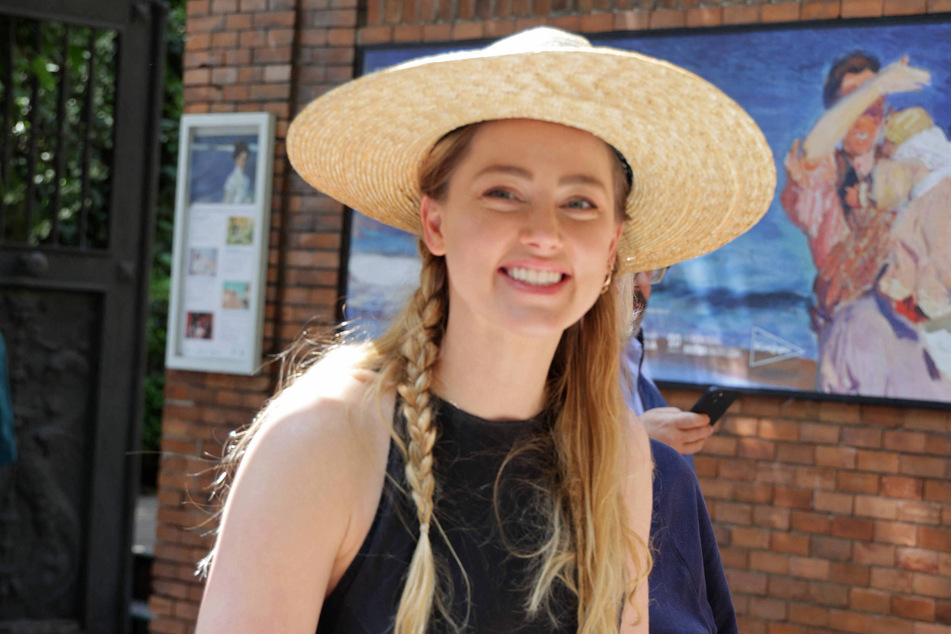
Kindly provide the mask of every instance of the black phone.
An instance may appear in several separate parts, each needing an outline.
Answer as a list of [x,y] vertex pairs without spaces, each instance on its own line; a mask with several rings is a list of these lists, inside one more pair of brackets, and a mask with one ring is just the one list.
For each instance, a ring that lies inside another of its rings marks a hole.
[[738,391],[711,385],[692,407],[691,412],[707,414],[709,416],[711,425],[716,423],[739,395]]

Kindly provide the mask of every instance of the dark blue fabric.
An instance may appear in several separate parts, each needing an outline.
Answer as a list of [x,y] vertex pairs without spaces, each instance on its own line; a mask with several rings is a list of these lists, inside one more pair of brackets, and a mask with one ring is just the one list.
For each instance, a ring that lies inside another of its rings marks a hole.
[[15,426],[11,392],[10,387],[5,342],[0,334],[0,465],[15,462],[17,456],[15,438]]
[[695,473],[678,452],[659,441],[650,440],[654,463],[653,512],[651,526],[651,545],[654,562],[649,577],[649,605],[650,633],[655,634],[738,633],[736,617],[711,522]]
[[[436,516],[469,579],[469,590],[444,540],[434,527],[430,533],[437,560],[446,563],[454,589],[453,614],[463,631],[514,634],[535,634],[577,631],[577,601],[563,588],[556,588],[553,606],[562,621],[556,628],[546,614],[533,619],[525,615],[526,581],[532,578],[529,559],[513,557],[500,535],[523,550],[536,545],[534,528],[545,524],[532,482],[536,483],[553,469],[550,448],[541,447],[508,461],[500,478],[498,497],[504,526],[498,526],[493,499],[495,480],[512,448],[523,446],[528,439],[538,437],[539,426],[546,424],[544,420],[493,422],[474,417],[443,401],[436,401],[439,432],[433,452],[433,467],[437,477]],[[391,444],[383,493],[371,528],[357,556],[322,606],[317,634],[383,634],[391,631],[403,586],[403,578],[414,551],[418,524],[412,504],[398,486],[407,489],[402,456],[395,446]],[[449,625],[437,619],[430,632],[451,632]]]

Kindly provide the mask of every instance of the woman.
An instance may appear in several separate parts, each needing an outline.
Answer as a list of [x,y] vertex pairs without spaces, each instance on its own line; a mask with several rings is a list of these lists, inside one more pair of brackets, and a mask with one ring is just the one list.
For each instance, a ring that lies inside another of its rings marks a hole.
[[[296,118],[288,135],[288,153],[297,171],[315,187],[379,220],[420,235],[421,286],[384,337],[364,345],[341,345],[316,362],[299,364],[297,375],[230,450],[226,464],[240,463],[224,509],[198,625],[198,632],[336,632],[515,631],[646,632],[651,490],[649,444],[642,428],[623,406],[618,377],[619,315],[615,274],[662,266],[716,248],[758,221],[771,198],[774,174],[763,136],[738,106],[707,83],[676,67],[631,53],[593,47],[583,38],[544,27],[515,35],[478,51],[437,56],[357,79],[314,101]],[[671,105],[686,103],[673,117]]]

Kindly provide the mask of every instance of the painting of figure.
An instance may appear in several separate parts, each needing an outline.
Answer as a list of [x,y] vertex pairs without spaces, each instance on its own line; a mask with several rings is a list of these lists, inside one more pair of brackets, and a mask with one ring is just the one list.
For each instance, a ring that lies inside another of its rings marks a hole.
[[[672,384],[734,386],[760,392],[809,392],[943,404],[951,403],[951,146],[951,22],[944,18],[815,23],[773,27],[603,34],[591,42],[636,51],[680,65],[712,82],[749,112],[760,126],[774,154],[779,183],[769,212],[748,233],[714,252],[672,267],[651,301],[643,322],[646,354],[656,380]],[[344,317],[369,335],[379,334],[414,284],[419,270],[414,239],[365,218],[353,213]],[[436,46],[367,49],[363,73],[459,46]]]

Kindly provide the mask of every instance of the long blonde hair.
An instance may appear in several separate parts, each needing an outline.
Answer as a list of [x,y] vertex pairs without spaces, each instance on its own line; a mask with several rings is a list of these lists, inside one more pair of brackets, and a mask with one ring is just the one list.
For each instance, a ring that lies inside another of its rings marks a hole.
[[[626,416],[619,384],[619,316],[617,284],[612,284],[580,321],[564,332],[547,377],[549,410],[556,412],[549,443],[555,450],[556,475],[547,486],[548,525],[532,557],[535,575],[524,603],[529,614],[556,613],[549,604],[554,587],[561,584],[577,597],[579,633],[590,634],[617,632],[619,609],[646,578],[652,560],[645,542],[630,529],[623,487],[628,470]],[[435,611],[452,625],[444,563],[434,559],[430,535],[435,525],[433,449],[437,426],[432,406],[433,371],[448,318],[449,294],[445,258],[432,255],[420,240],[422,263],[419,287],[384,335],[365,346],[356,367],[377,371],[371,395],[378,397],[384,390],[395,389],[400,396],[405,430],[389,430],[404,457],[406,485],[416,507],[419,534],[397,611],[396,634],[425,634]],[[445,196],[451,174],[464,157],[479,124],[457,129],[438,142],[420,168],[420,191],[438,201]],[[319,352],[305,341],[303,354],[295,354],[282,382],[285,386],[314,362]],[[260,423],[259,419],[246,431],[234,438],[223,463],[233,469]],[[615,176],[619,216],[630,187],[619,164]],[[633,561],[633,577],[627,563]]]

